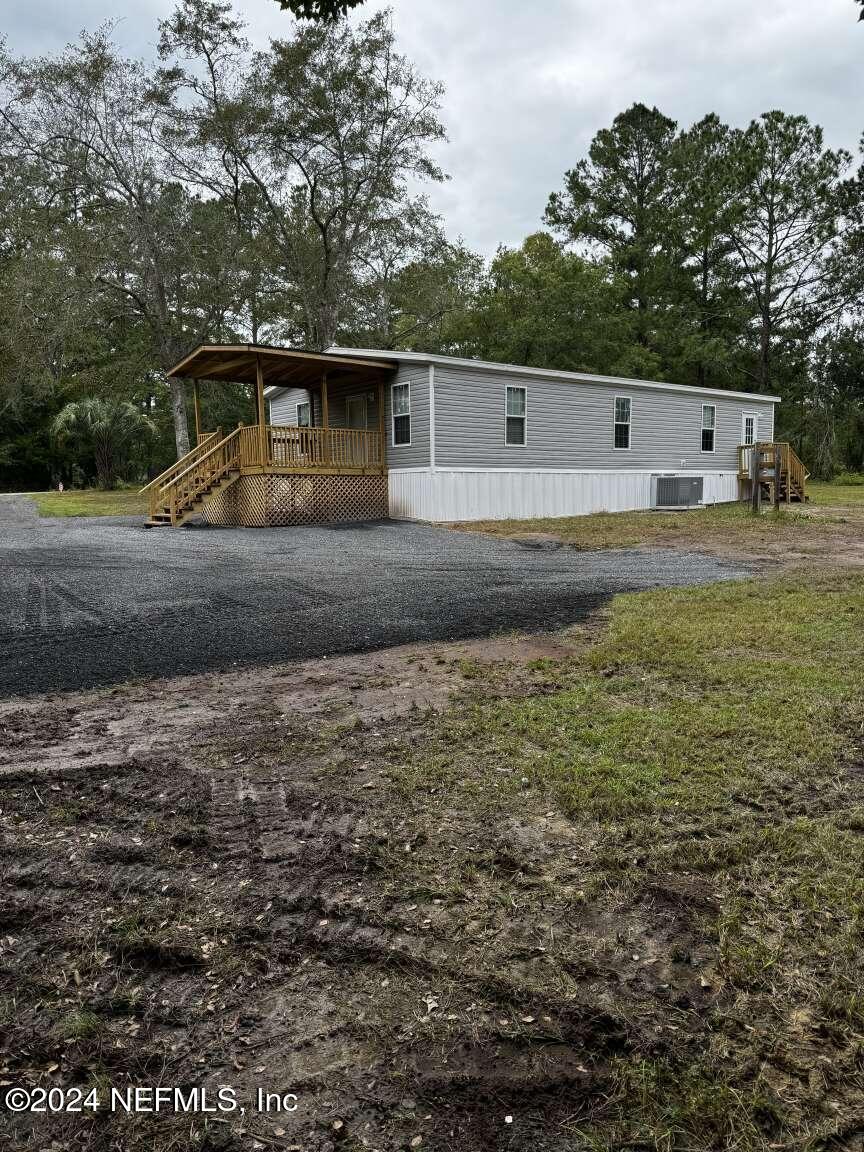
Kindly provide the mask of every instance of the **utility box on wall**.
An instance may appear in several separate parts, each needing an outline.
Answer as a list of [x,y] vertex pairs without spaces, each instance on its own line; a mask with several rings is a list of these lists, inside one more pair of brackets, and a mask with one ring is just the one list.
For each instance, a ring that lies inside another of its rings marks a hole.
[[704,478],[700,476],[665,476],[659,475],[654,478],[656,483],[655,496],[655,508],[687,508],[697,506],[701,503],[703,498]]

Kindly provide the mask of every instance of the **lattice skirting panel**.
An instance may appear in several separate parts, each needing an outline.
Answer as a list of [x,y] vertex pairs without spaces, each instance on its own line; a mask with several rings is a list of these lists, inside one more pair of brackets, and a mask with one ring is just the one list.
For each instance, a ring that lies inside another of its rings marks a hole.
[[204,503],[202,513],[206,522],[214,525],[259,527],[354,521],[388,518],[389,512],[387,476],[337,475],[263,475],[242,475],[233,485]]

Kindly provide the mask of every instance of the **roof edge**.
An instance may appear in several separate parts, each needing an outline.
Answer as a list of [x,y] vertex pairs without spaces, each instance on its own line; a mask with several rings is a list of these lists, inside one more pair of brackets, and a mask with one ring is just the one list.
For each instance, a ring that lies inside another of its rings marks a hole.
[[390,351],[332,346],[325,351],[330,354],[364,358],[385,357],[401,363],[434,364],[485,371],[527,375],[539,378],[617,385],[657,390],[726,397],[735,397],[770,403],[782,403],[782,396],[726,389],[712,388],[658,381],[584,373],[462,358],[430,353]]
[[222,344],[200,343],[164,374],[169,378],[179,377],[186,366],[202,353],[216,353],[220,352],[244,355],[267,354],[315,361],[328,360],[338,364],[359,366],[363,364],[388,370],[395,366],[393,359],[383,352],[373,357],[368,354],[358,358],[353,358],[347,354],[330,351],[311,351],[307,349],[296,349],[286,346],[279,346],[243,343],[233,344]]

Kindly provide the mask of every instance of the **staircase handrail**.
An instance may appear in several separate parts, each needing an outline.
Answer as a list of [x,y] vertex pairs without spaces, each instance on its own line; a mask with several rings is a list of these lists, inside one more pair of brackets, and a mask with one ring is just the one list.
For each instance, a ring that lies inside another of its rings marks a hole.
[[[239,440],[240,428],[234,430],[201,456],[190,463],[188,467],[174,477],[166,484],[160,488],[160,492],[178,485],[188,475],[202,466],[204,462],[227,446],[233,440]],[[219,471],[223,473],[229,471],[231,467],[239,458],[239,452],[230,457],[226,457],[226,461],[221,468],[213,470],[214,477]]]
[[200,457],[208,446],[212,447],[211,441],[221,436],[221,429],[210,433],[203,437],[197,445],[168,468],[161,473],[140,490],[140,494],[144,494],[156,486],[165,487],[172,477],[181,474],[183,470]]

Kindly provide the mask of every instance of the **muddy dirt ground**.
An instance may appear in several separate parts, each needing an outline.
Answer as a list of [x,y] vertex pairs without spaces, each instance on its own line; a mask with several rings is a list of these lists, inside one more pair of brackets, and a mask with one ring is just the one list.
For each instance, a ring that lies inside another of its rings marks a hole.
[[[425,745],[453,701],[544,694],[546,670],[589,648],[604,622],[602,612],[559,633],[397,647],[376,652],[0,701],[0,1087],[94,1090],[102,1104],[132,1086],[218,1093],[237,1107],[209,1113],[95,1111],[48,1115],[0,1115],[0,1137],[10,1152],[185,1152],[281,1148],[295,1152],[426,1149],[436,1152],[571,1152],[600,1149],[847,1149],[864,1152],[864,1049],[853,990],[849,1017],[831,1025],[774,1011],[770,986],[746,1001],[718,978],[716,922],[725,895],[722,851],[705,867],[693,867],[690,847],[711,842],[699,821],[663,816],[661,862],[645,869],[637,827],[563,816],[533,785],[487,759],[455,787],[444,777],[411,774],[411,750]],[[685,1095],[708,1135],[692,1144],[674,1114],[621,1119],[617,1110],[640,1099],[639,1086],[621,1076],[661,1076],[664,1067],[694,1078]],[[766,824],[838,805],[836,781],[781,779],[758,816]],[[782,1139],[771,1101],[786,1100],[803,1133],[830,1127],[830,1140]],[[736,1070],[723,1100],[693,1072],[707,1060]],[[297,1109],[258,1110],[257,1090],[296,1094]],[[755,1084],[767,1102],[748,1100],[736,1135],[736,1092],[740,1083]],[[863,775],[844,780],[843,803],[864,812]],[[585,1143],[588,1130],[629,1133],[618,1142]]]
[[[0,985],[6,1006],[0,1074],[3,1084],[55,1086],[231,1086],[246,1115],[199,1116],[106,1114],[6,1119],[9,1149],[156,1149],[276,1147],[316,1152],[338,1148],[557,1149],[573,1147],[567,1132],[610,1091],[609,1060],[697,1044],[699,1015],[712,997],[698,955],[683,955],[692,904],[713,899],[703,883],[676,877],[668,888],[604,915],[581,904],[603,835],[553,813],[528,789],[516,815],[488,826],[485,807],[448,794],[431,781],[408,794],[390,781],[405,741],[423,740],[424,725],[455,691],[520,693],[532,668],[579,650],[591,637],[584,627],[556,636],[391,650],[374,658],[349,657],[245,673],[236,680],[213,676],[0,706],[0,787],[3,899],[0,915]],[[298,1095],[297,1111],[262,1115],[253,1108],[257,1089]]]
[[[232,1086],[247,1115],[200,1117],[105,1115],[5,1118],[9,1148],[300,1148],[486,1148],[513,1133],[536,1149],[560,1147],[555,1131],[573,1113],[573,1091],[598,1092],[598,1054],[659,1039],[616,1011],[607,993],[615,964],[573,953],[571,977],[545,965],[560,907],[572,904],[587,846],[572,827],[527,798],[520,817],[491,831],[431,786],[411,798],[394,794],[381,753],[397,732],[422,738],[424,718],[472,681],[477,660],[505,660],[515,690],[526,662],[558,658],[583,642],[582,633],[569,636],[393,650],[374,658],[349,657],[247,673],[231,680],[213,676],[0,706],[0,787],[3,899],[0,915],[0,983],[5,1005],[0,1079],[7,1086],[177,1085]],[[297,1112],[259,1115],[252,1106],[257,1089],[298,1094]],[[487,908],[488,889],[524,876],[525,905]],[[324,722],[329,736],[323,753],[315,734]],[[575,1001],[565,985],[578,978],[582,991]]]

